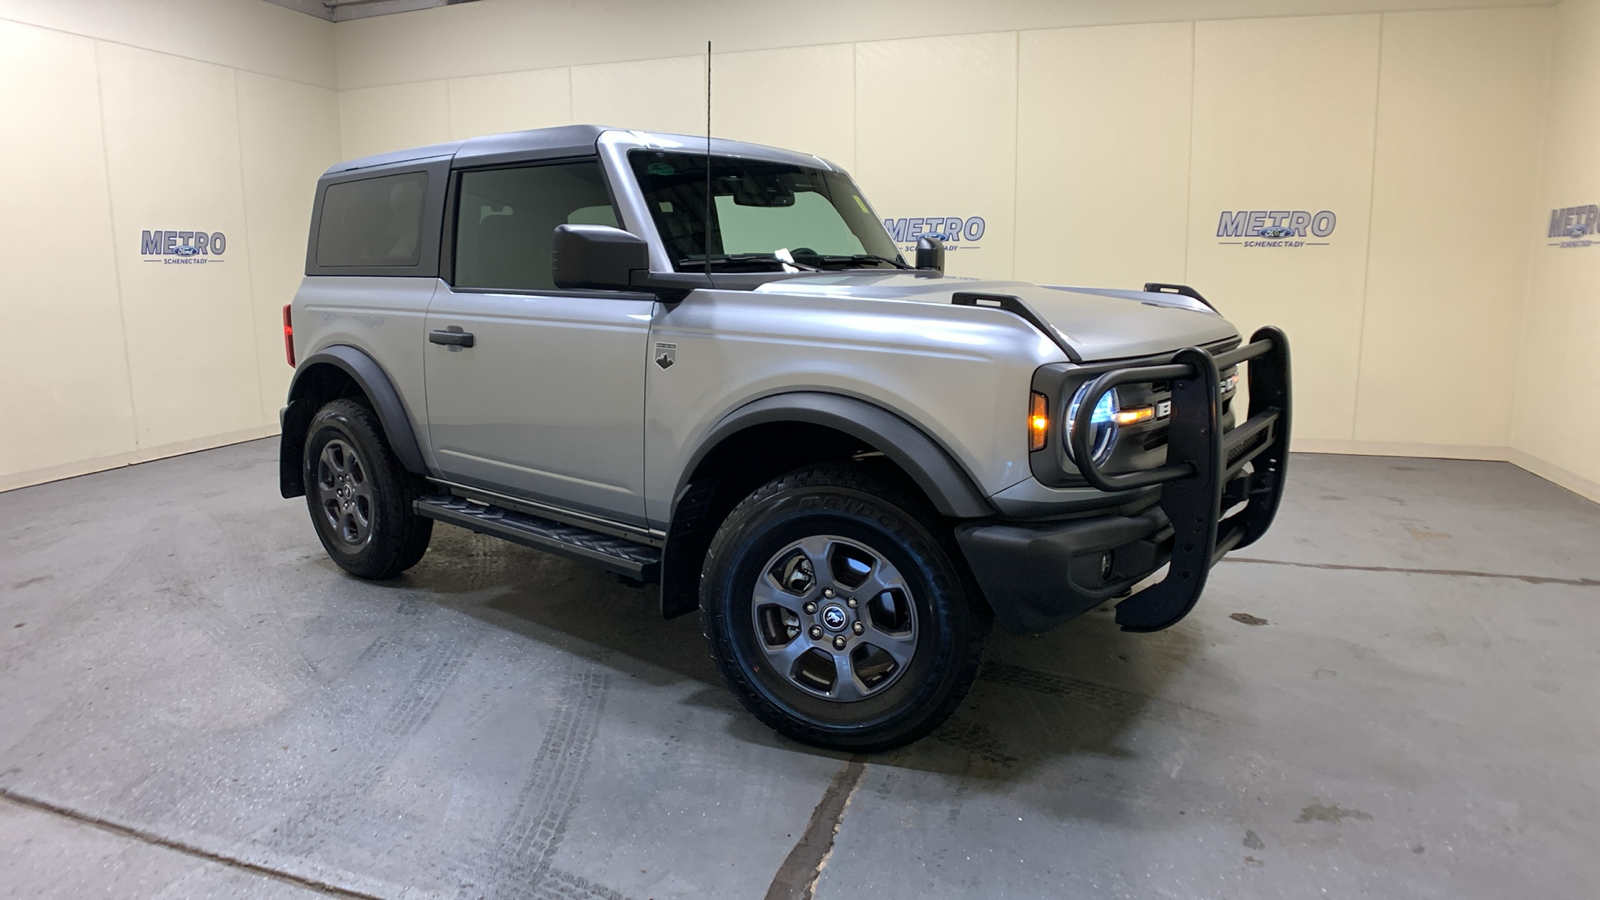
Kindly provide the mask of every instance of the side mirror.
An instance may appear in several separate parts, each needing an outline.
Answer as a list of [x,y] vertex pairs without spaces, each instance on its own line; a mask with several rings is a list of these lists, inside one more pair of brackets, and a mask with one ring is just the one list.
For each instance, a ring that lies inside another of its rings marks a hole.
[[563,224],[555,227],[553,246],[553,281],[559,289],[626,290],[631,289],[634,271],[649,271],[648,244],[638,236],[611,226],[576,224]]
[[942,237],[932,236],[921,236],[915,248],[915,268],[922,270],[934,270],[942,274],[945,269],[945,245]]

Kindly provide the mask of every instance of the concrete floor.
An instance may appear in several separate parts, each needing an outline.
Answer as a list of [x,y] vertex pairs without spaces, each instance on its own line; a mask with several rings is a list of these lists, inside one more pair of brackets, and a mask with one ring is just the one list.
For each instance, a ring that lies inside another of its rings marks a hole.
[[23,897],[529,896],[571,898],[764,898],[814,895],[821,900],[986,897],[1597,897],[1600,880],[1600,508],[1506,464],[1297,455],[1285,508],[1270,537],[1220,566],[1194,615],[1161,635],[1122,635],[1102,610],[1040,638],[993,637],[982,677],[954,720],[906,751],[854,760],[781,741],[738,708],[709,665],[695,618],[659,621],[651,594],[571,563],[441,526],[424,563],[395,584],[369,585],[340,574],[318,547],[301,502],[278,499],[271,440],[0,494],[0,895]]

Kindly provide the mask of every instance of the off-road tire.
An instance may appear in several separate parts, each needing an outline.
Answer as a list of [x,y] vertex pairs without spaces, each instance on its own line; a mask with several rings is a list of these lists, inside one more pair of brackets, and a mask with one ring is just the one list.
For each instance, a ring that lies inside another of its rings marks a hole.
[[[990,619],[986,607],[974,602],[946,524],[924,501],[868,475],[850,464],[825,464],[798,469],[763,485],[738,504],[722,523],[711,543],[701,574],[702,627],[716,665],[732,691],[754,716],[781,734],[814,746],[854,752],[880,752],[914,742],[941,724],[962,701],[976,675]],[[915,648],[903,671],[877,694],[845,703],[809,694],[791,677],[775,671],[756,625],[754,592],[773,558],[795,542],[819,535],[836,536],[878,552],[904,579],[915,615]]]
[[[413,502],[425,491],[425,480],[405,470],[392,450],[373,411],[356,400],[338,399],[321,406],[309,424],[303,455],[303,473],[308,510],[318,536],[331,559],[349,574],[368,580],[390,579],[417,564],[426,552],[431,536],[433,521],[414,512]],[[366,496],[366,532],[363,540],[351,541],[331,519],[333,514],[323,508],[327,498],[319,471],[325,451],[334,443],[353,452],[354,461],[338,471],[352,473],[359,469]]]

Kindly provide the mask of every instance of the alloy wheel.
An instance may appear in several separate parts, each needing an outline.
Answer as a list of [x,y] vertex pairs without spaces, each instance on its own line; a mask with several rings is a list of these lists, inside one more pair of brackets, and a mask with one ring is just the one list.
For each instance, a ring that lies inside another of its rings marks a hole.
[[319,506],[326,520],[342,543],[352,548],[362,547],[371,539],[374,502],[372,483],[366,466],[354,448],[344,440],[334,438],[323,447],[317,463],[316,484]]
[[776,553],[764,566],[752,595],[752,621],[758,645],[773,670],[803,692],[838,702],[854,702],[874,696],[894,683],[907,669],[915,652],[917,633],[916,609],[905,579],[882,554],[863,543],[834,535],[815,535],[793,542]]

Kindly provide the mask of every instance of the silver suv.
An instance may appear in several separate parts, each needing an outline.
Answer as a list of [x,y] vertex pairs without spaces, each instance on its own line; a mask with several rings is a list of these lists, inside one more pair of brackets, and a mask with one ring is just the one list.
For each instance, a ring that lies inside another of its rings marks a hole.
[[[1290,415],[1288,343],[1271,327],[1248,342],[1191,288],[1148,283],[1142,291],[1059,287],[946,277],[940,238],[923,237],[908,264],[860,189],[842,169],[814,156],[743,143],[579,125],[484,137],[337,164],[318,181],[303,285],[284,313],[286,349],[296,371],[282,417],[281,494],[302,497],[331,559],[357,578],[390,579],[421,560],[436,520],[598,565],[635,582],[658,584],[663,616],[700,612],[712,656],[743,705],[772,728],[807,743],[862,752],[915,741],[948,716],[970,687],[991,620],[1014,632],[1041,632],[1114,598],[1125,630],[1158,631],[1186,615],[1220,555],[1257,539],[1269,527],[1283,490]],[[1249,371],[1249,416],[1234,409],[1241,365]]]

